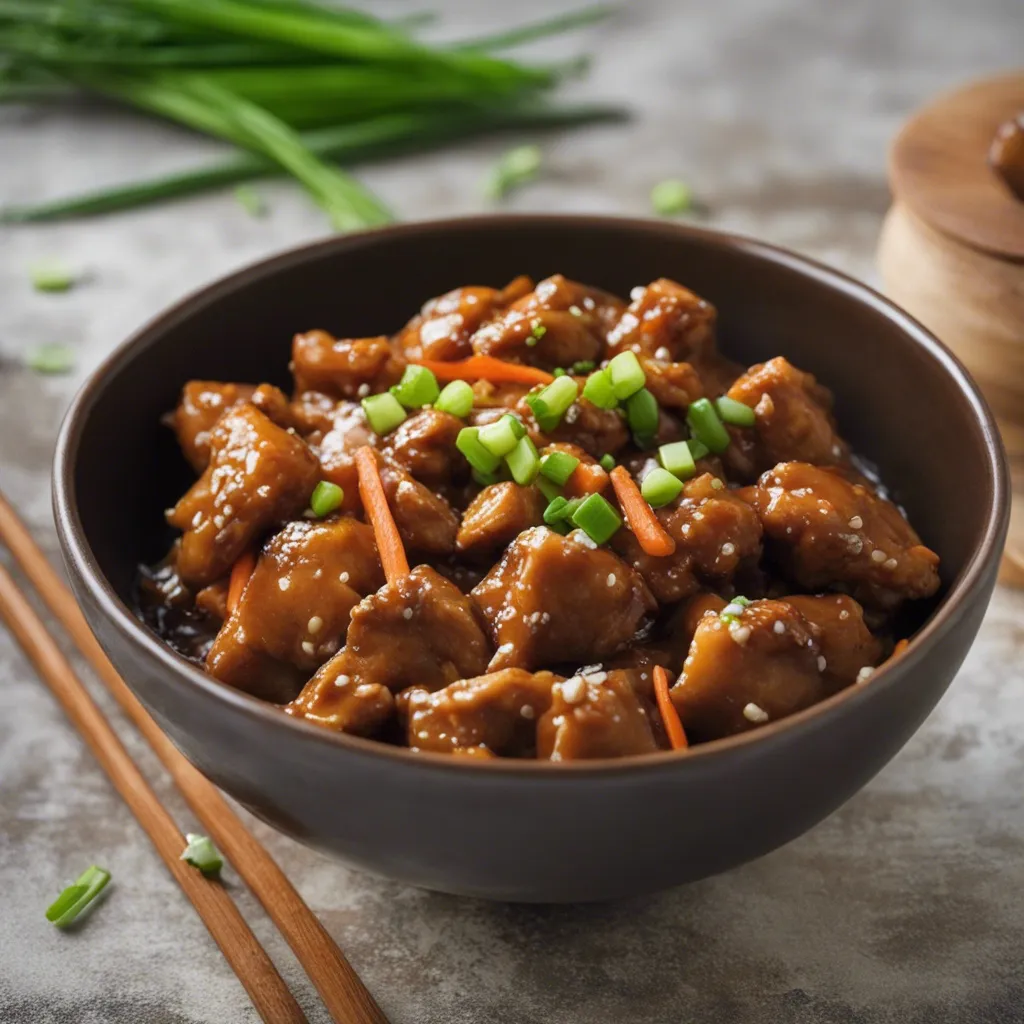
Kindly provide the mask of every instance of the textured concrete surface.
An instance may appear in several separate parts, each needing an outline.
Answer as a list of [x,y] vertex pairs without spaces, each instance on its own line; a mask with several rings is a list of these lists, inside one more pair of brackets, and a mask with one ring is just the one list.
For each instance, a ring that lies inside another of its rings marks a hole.
[[[396,1024],[687,1022],[754,1024],[927,1024],[1024,1022],[1024,761],[1020,737],[1024,731],[1024,597],[1000,590],[968,661],[945,701],[898,758],[841,812],[786,849],[725,876],[642,901],[599,907],[546,909],[490,905],[415,891],[348,871],[253,824],[354,962]],[[779,241],[871,278],[874,241],[887,200],[883,173],[885,146],[906,112],[939,89],[1019,62],[1024,16],[1021,0],[877,0],[845,4],[795,0],[748,0],[704,5],[647,0],[584,38],[599,59],[578,94],[626,100],[638,113],[634,123],[575,134],[547,143],[548,172],[508,207],[644,213],[650,184],[674,174],[688,179],[710,209],[710,223]],[[9,638],[0,633],[0,1022],[83,1024],[221,1024],[256,1020],[239,985],[126,810]],[[6,230],[0,236],[0,482],[53,553],[47,473],[57,425],[73,390],[110,347],[166,303],[215,276],[326,230],[318,212],[289,184],[264,188],[273,212],[254,221],[226,194],[89,223]],[[96,109],[33,111],[0,109],[0,201],[29,200],[189,164],[214,148],[171,129]],[[503,143],[483,143],[365,171],[365,177],[406,218],[481,210],[478,182]],[[56,889],[94,860],[113,869],[109,896],[78,934],[58,934],[42,917]],[[91,273],[88,284],[65,296],[37,296],[28,286],[25,265],[53,254]],[[55,340],[69,343],[79,356],[73,376],[44,379],[20,369],[19,356],[30,344]],[[243,890],[239,901],[316,1022],[327,1020],[287,950]],[[452,27],[483,29],[514,17],[494,4],[438,2]],[[130,731],[124,731],[130,747],[186,828],[193,822]],[[551,8],[539,0],[519,0],[515,18]],[[549,50],[564,57],[572,48],[562,41]]]

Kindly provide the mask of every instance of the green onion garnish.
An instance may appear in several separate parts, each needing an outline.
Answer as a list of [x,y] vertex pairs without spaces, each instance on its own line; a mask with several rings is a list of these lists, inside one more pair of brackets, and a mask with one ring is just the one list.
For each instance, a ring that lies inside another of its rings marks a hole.
[[615,397],[621,401],[631,396],[643,388],[646,380],[645,374],[635,353],[630,350],[619,354],[611,360],[608,366],[608,372],[610,376]]
[[641,388],[627,399],[625,403],[627,418],[631,431],[641,447],[646,447],[657,432],[659,417],[659,410],[657,402],[652,393],[645,388]]
[[479,443],[493,455],[500,458],[506,456],[515,449],[520,439],[525,433],[525,429],[517,418],[509,414],[505,414],[500,419],[479,428],[478,437]]
[[660,446],[658,453],[658,458],[662,466],[669,472],[682,480],[688,479],[694,475],[696,471],[694,459],[689,442],[679,441]]
[[36,263],[29,267],[29,273],[32,285],[36,291],[52,293],[69,291],[77,281],[76,275],[67,268],[55,261],[44,261]]
[[706,398],[701,398],[690,405],[687,414],[687,421],[694,436],[700,441],[713,453],[721,453],[729,446],[730,438],[711,402]]
[[622,519],[613,506],[599,494],[595,493],[587,497],[575,510],[571,515],[571,521],[577,527],[583,530],[596,544],[602,544],[609,540],[622,525]]
[[493,474],[499,467],[501,460],[479,442],[479,429],[475,427],[465,427],[459,433],[456,439],[456,446],[466,458],[474,470],[485,475]]
[[526,341],[527,346],[534,347],[546,333],[547,329],[539,319],[535,319],[531,325],[531,332]]
[[715,400],[714,405],[719,417],[724,423],[742,427],[753,427],[756,419],[754,408],[723,395]]
[[37,373],[52,375],[66,374],[74,370],[75,366],[74,351],[67,346],[57,343],[48,343],[31,348],[25,354],[23,358],[25,366]]
[[578,396],[579,390],[575,381],[569,376],[558,377],[539,392],[526,395],[526,400],[533,412],[538,424],[543,431],[548,432],[556,428],[564,415]]
[[502,155],[488,177],[485,186],[485,194],[491,199],[500,199],[513,189],[533,179],[539,171],[541,164],[541,151],[537,145],[522,145],[509,150]]
[[422,366],[410,364],[406,368],[400,381],[389,390],[404,407],[410,409],[417,409],[436,401],[440,393],[439,385],[433,372]]
[[588,374],[596,368],[596,363],[592,360],[580,360],[572,364],[571,371],[574,375],[579,375]]
[[707,446],[695,438],[691,438],[687,443],[692,456],[695,461],[705,458],[710,452]]
[[672,473],[665,469],[659,467],[650,471],[644,479],[641,485],[641,493],[645,500],[654,508],[659,508],[668,504],[677,497],[683,487],[682,481]]
[[691,191],[685,183],[679,180],[666,180],[656,184],[652,189],[650,195],[651,205],[655,212],[662,216],[673,216],[688,211],[692,206],[692,196]]
[[474,400],[474,393],[470,384],[462,380],[456,380],[447,384],[442,390],[434,403],[434,408],[460,418],[465,418],[472,411]]
[[618,403],[615,395],[611,377],[608,370],[597,370],[588,377],[583,389],[583,396],[594,405],[603,409],[611,409],[616,407]]
[[380,394],[368,396],[362,399],[361,403],[371,428],[377,435],[383,436],[391,432],[406,419],[407,413],[396,397],[389,392],[385,392]]
[[344,498],[344,492],[342,488],[333,482],[321,480],[313,490],[310,500],[310,508],[316,517],[323,518],[341,506]]
[[554,451],[543,456],[540,461],[540,473],[559,486],[564,486],[580,463],[578,458],[564,451]]
[[605,471],[610,472],[615,467],[616,463],[614,458],[610,453],[606,453],[599,459],[599,464]]
[[538,475],[536,479],[535,484],[549,503],[562,496],[560,487],[553,482],[542,475]]
[[481,486],[484,487],[501,482],[504,478],[501,472],[488,473],[484,473],[474,468],[471,471],[472,480]]
[[525,435],[519,439],[515,448],[507,455],[505,460],[514,481],[521,486],[530,485],[538,475],[540,461],[536,447],[529,437]]
[[246,211],[249,215],[256,218],[263,217],[267,211],[267,206],[261,195],[248,185],[239,185],[234,191],[235,199]]
[[81,874],[75,883],[65,888],[46,911],[46,919],[59,928],[63,928],[75,921],[84,910],[91,904],[110,881],[111,876],[108,871],[94,865]]
[[552,374],[555,378],[559,377],[566,376],[567,372],[564,368],[558,367],[553,370]]
[[187,845],[179,858],[198,869],[207,877],[214,877],[218,876],[223,866],[223,860],[219,852],[209,838],[205,836],[191,833],[186,833]]
[[549,503],[543,513],[543,521],[549,526],[566,519],[566,512],[569,502],[564,496],[555,496]]

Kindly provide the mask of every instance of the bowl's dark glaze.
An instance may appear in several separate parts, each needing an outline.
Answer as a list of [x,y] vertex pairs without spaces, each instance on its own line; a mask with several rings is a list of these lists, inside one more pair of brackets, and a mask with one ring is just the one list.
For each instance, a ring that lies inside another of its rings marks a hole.
[[[147,326],[111,356],[77,397],[62,428],[55,468],[55,511],[63,549],[82,608],[115,665],[174,741],[204,773],[266,820],[302,840],[384,875],[436,889],[501,899],[548,901],[599,899],[652,891],[726,869],[792,839],[842,804],[896,753],[945,691],[973,640],[993,587],[1008,518],[1004,456],[989,412],[960,364],[919,325],[866,287],[808,261],[760,243],[662,223],[594,218],[529,216],[412,224],[309,246],[240,272],[189,298]],[[864,685],[761,731],[698,748],[691,753],[561,765],[511,761],[467,763],[327,733],[214,682],[158,641],[129,612],[136,565],[159,558],[169,541],[160,513],[185,487],[189,474],[159,416],[172,407],[183,382],[197,378],[284,382],[291,335],[318,326],[347,336],[395,331],[428,297],[465,283],[500,284],[524,271],[538,278],[556,271],[620,293],[659,276],[675,277],[719,306],[722,348],[745,364],[782,353],[835,391],[842,434],[874,461],[928,545],[941,554],[945,597],[905,655]]]

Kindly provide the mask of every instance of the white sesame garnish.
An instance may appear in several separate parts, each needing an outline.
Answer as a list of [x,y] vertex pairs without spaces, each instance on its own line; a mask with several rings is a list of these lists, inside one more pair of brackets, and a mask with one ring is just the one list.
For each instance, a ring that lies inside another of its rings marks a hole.
[[773,625],[773,630],[776,634],[780,635],[784,634],[786,628],[784,623],[780,620],[776,620]]
[[404,619],[408,621],[412,619],[413,615],[413,608],[405,608],[402,613]]
[[859,683],[866,682],[874,674],[875,670],[872,666],[864,666],[859,671],[855,680]]
[[301,645],[303,652],[309,656],[313,656],[315,653],[315,647],[313,643],[309,641],[303,641]]
[[724,489],[725,485],[723,481],[719,478],[713,477],[711,481],[711,487],[716,490]]
[[726,557],[732,556],[735,552],[735,545],[731,542],[725,542],[720,549],[722,555]]
[[579,306],[574,304],[569,306],[569,313],[574,316],[579,317],[583,315],[581,310]]
[[525,704],[520,708],[520,714],[522,718],[529,720],[535,718],[535,710],[531,705]]
[[671,361],[671,351],[665,346],[661,346],[654,353],[656,359],[663,361]]
[[839,612],[839,619],[844,621],[849,618],[849,610],[844,609]]
[[897,561],[894,557],[889,557],[883,564],[884,568],[890,571],[896,569],[898,564]]
[[575,676],[562,683],[562,696],[565,702],[571,705],[581,702],[584,696],[586,685],[584,680],[579,676]]
[[886,553],[880,549],[876,549],[871,552],[871,558],[873,562],[880,563],[885,562],[888,557]]
[[497,654],[504,654],[511,653],[514,648],[514,643],[508,642],[499,646],[496,651]]
[[615,573],[609,573],[606,580],[607,587],[613,587],[617,581],[617,577]]
[[743,714],[746,719],[752,723],[763,724],[769,720],[769,716],[767,712],[757,704],[751,702],[746,704],[743,710]]
[[607,672],[603,671],[594,672],[585,674],[585,681],[596,684],[603,684],[607,679]]
[[824,672],[827,666],[827,661],[825,657],[819,655],[817,659],[817,667],[819,672]]
[[744,606],[739,604],[731,603],[724,608],[722,610],[720,614],[725,615],[739,616],[743,614],[744,610]]
[[290,578],[286,576],[278,578],[278,583],[279,589],[283,592],[288,590],[290,586]]
[[846,543],[851,553],[855,555],[860,554],[863,549],[863,542],[861,538],[858,534],[840,534],[840,536]]
[[309,620],[307,624],[307,629],[310,634],[315,634],[320,631],[323,625],[323,618],[317,615],[313,615]]
[[197,511],[192,518],[191,523],[191,527],[194,529],[198,528],[201,524],[203,520],[202,511]]
[[253,474],[259,462],[259,452],[256,450],[251,450],[246,454],[245,465],[245,470],[247,474]]
[[369,383],[362,383],[357,390],[357,394],[360,398],[368,396],[370,392],[370,387]]
[[858,530],[864,526],[862,517],[858,515],[853,515],[848,522],[848,524],[851,529]]
[[751,633],[751,629],[747,626],[740,626],[732,625],[730,628],[730,635],[734,642],[741,646],[746,644],[750,637]]
[[348,583],[350,578],[349,573],[346,571],[339,574],[339,581],[344,584]]
[[637,285],[632,288],[629,294],[631,301],[637,302],[644,297],[646,289],[642,286]]
[[351,680],[349,675],[345,674],[340,674],[336,677],[334,685],[340,688],[348,685]]

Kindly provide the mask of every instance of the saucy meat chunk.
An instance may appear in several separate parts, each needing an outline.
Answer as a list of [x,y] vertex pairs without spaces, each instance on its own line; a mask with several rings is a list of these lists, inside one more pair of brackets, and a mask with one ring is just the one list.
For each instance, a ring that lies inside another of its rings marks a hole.
[[939,586],[938,557],[921,543],[915,531],[892,503],[880,497],[867,484],[851,482],[837,470],[788,461],[763,474],[757,485],[743,492],[759,515],[767,535],[774,543],[774,553],[790,578],[801,587],[813,591],[846,587],[861,604],[886,611],[904,600],[933,596]]
[[240,554],[270,528],[301,513],[307,506],[311,493],[319,478],[319,463],[304,441],[275,425],[252,405],[244,404],[223,414],[210,434],[211,459],[202,476],[167,515],[169,524],[183,531],[177,555],[177,570],[188,584],[204,586],[226,575]]
[[661,408],[684,411],[695,401],[705,395],[705,389],[700,375],[694,366],[686,362],[673,362],[655,358],[640,356],[640,362],[645,374],[645,386],[654,396]]
[[358,491],[358,477],[354,457],[354,452],[364,445],[370,444],[375,436],[368,426],[361,404],[343,401],[336,403],[326,432],[318,432],[310,438],[319,460],[323,479],[333,482],[343,489],[342,511],[353,514],[361,510],[361,502]]
[[409,416],[385,440],[382,450],[396,463],[404,468],[415,478],[433,489],[465,481],[469,475],[469,464],[455,446],[456,439],[465,423],[449,413],[430,408],[421,410]]
[[423,555],[442,556],[454,552],[459,523],[458,517],[446,500],[412,477],[408,472],[382,456],[378,456],[380,475],[386,497],[403,542],[409,551]]
[[372,392],[381,391],[398,382],[404,370],[405,360],[394,352],[388,338],[384,336],[367,338],[337,339],[324,330],[315,330],[294,336],[292,350],[292,368],[297,392],[317,392],[341,398],[356,399]]
[[293,697],[304,680],[339,649],[345,638],[351,611],[365,595],[378,589],[385,582],[370,527],[347,516],[322,522],[292,521],[266,544],[234,610],[218,634],[205,660],[211,674],[232,686],[260,696],[268,690],[279,693],[297,680],[284,700]]
[[629,350],[666,362],[696,362],[713,351],[716,312],[713,306],[683,286],[667,278],[661,278],[644,287],[633,288],[632,300],[608,335],[609,356]]
[[481,608],[497,650],[489,666],[492,671],[507,667],[536,668],[546,663],[598,661],[625,646],[633,638],[645,616],[657,607],[640,575],[607,550],[599,547],[579,530],[563,537],[544,526],[524,531],[507,549],[501,560],[472,592]]
[[547,434],[541,431],[530,407],[524,398],[515,405],[515,412],[526,426],[534,442],[541,448],[550,440],[555,443],[576,445],[597,460],[607,453],[614,455],[629,443],[629,434],[623,414],[617,409],[601,409],[582,396],[571,405],[559,424]]
[[512,482],[501,482],[484,487],[465,510],[456,540],[457,551],[463,554],[481,556],[492,555],[509,544],[523,531],[542,524],[545,501],[536,487],[522,487]]

